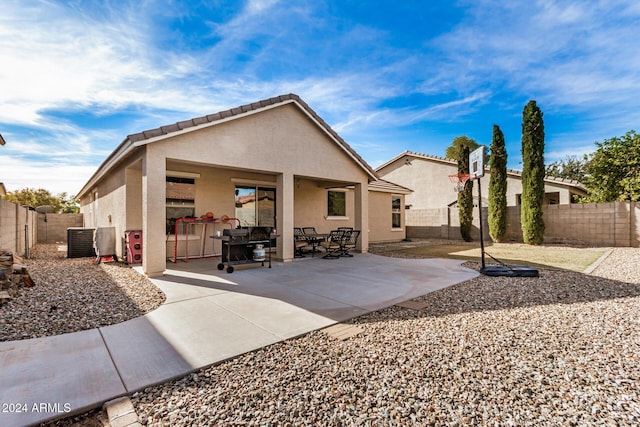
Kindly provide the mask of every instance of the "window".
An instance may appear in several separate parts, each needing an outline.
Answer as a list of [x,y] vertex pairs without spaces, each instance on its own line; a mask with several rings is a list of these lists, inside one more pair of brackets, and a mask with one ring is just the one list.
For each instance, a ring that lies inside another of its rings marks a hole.
[[276,192],[274,188],[251,186],[235,186],[235,217],[239,219],[241,226],[246,226],[253,227],[257,226],[264,227],[275,227],[275,212]]
[[[182,178],[166,176],[166,234],[175,234],[175,225],[178,218],[195,216],[195,180],[192,178]],[[185,224],[179,232],[185,233]]]
[[391,205],[392,211],[392,228],[402,228],[401,217],[401,197],[397,196],[392,196],[392,207]]
[[552,193],[545,193],[544,205],[545,204],[552,205],[559,204],[560,202],[560,193],[558,192],[554,192]]
[[332,217],[346,217],[346,192],[342,191],[328,191],[328,203],[327,216]]

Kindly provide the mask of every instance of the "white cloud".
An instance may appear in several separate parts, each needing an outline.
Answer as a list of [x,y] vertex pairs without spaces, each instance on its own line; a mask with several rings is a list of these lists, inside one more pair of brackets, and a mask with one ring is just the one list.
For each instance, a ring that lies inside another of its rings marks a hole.
[[[562,146],[579,149],[597,139],[622,134],[640,120],[636,102],[640,92],[640,57],[636,56],[637,22],[640,10],[636,1],[533,1],[525,4],[498,0],[461,0],[466,15],[451,31],[432,40],[424,40],[424,49],[411,51],[388,42],[383,31],[363,21],[337,22],[324,3],[294,3],[275,0],[249,0],[234,14],[209,22],[213,44],[172,50],[167,40],[157,41],[170,29],[154,19],[158,16],[192,18],[193,10],[175,2],[168,8],[152,0],[141,2],[61,2],[26,0],[6,0],[0,15],[0,123],[8,144],[0,150],[3,180],[13,173],[27,167],[27,154],[48,153],[55,163],[50,172],[66,175],[77,168],[94,168],[128,134],[285,93],[297,93],[342,135],[353,138],[349,144],[375,152],[381,149],[380,131],[427,123],[462,123],[486,106],[499,105],[504,118],[509,110],[503,106],[536,98],[547,114],[584,113],[581,134],[552,136]],[[99,123],[99,118],[135,111],[125,124]],[[13,137],[5,127],[15,125],[33,129],[30,136]],[[74,112],[90,112],[93,122],[87,126],[70,118]],[[18,167],[8,165],[4,153],[17,162]],[[556,149],[548,155],[558,156],[566,149]],[[322,34],[322,43],[309,43]],[[422,97],[414,105],[411,96]]]
[[25,188],[43,188],[54,194],[65,192],[70,195],[75,195],[96,170],[94,165],[74,165],[73,163],[63,164],[54,163],[48,160],[40,162],[36,162],[31,159],[25,159],[6,155],[0,151],[0,170],[2,170],[2,181],[8,191],[16,191]]

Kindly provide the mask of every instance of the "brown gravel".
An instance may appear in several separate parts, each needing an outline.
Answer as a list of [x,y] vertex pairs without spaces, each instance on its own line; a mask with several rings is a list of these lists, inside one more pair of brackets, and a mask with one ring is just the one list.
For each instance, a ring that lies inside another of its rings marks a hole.
[[31,258],[25,261],[29,272],[36,284],[33,288],[18,288],[17,296],[11,302],[0,307],[0,341],[16,340],[63,334],[110,325],[140,316],[158,307],[165,299],[164,294],[144,276],[122,263],[107,262],[96,265],[93,258],[66,259],[66,246],[54,245],[36,245],[31,254]]
[[483,276],[415,299],[428,303],[424,310],[412,310],[395,306],[353,319],[364,332],[345,341],[337,341],[318,331],[268,347],[136,394],[132,398],[142,424],[157,426],[226,425],[333,425],[536,426],[638,426],[640,422],[640,249],[618,248],[589,275],[559,270],[541,270],[540,278],[500,278]]
[[497,278],[485,276],[415,299],[429,303],[422,312],[394,306],[353,320],[365,332],[342,343],[317,331],[300,338],[279,343],[166,384],[137,393],[133,399],[140,421],[148,425],[480,425],[556,426],[589,425],[631,426],[640,424],[640,288],[637,284],[640,249],[615,249],[607,260],[590,275],[557,270],[542,270],[540,278]]

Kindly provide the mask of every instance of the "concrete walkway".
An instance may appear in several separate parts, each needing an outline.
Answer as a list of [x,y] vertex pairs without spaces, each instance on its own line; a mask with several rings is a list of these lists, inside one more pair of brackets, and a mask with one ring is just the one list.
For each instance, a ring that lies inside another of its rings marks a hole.
[[327,260],[319,258],[274,265],[272,269],[254,266],[238,267],[233,274],[216,270],[217,259],[204,259],[168,264],[166,274],[152,281],[166,293],[167,301],[156,310],[144,316],[108,327],[44,338],[0,343],[0,426],[24,426],[101,406],[106,401],[157,384],[253,350],[441,289],[477,276],[476,272],[460,266],[461,261],[440,259],[397,259],[368,254],[357,254],[354,258]]

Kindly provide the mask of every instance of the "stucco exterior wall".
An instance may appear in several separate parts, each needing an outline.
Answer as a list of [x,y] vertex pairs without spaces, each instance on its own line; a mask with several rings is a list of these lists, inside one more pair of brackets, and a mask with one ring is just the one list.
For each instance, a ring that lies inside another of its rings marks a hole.
[[270,110],[213,126],[152,143],[148,146],[154,156],[201,164],[214,165],[276,174],[283,173],[338,182],[367,182],[366,173],[360,168],[355,167],[353,160],[321,131],[313,122],[296,107],[290,103]]
[[[143,234],[143,269],[147,274],[154,275],[164,272],[167,252],[174,252],[166,240],[166,170],[179,170],[201,174],[196,183],[196,213],[201,214],[208,211],[234,216],[234,179],[274,182],[277,189],[277,228],[282,237],[279,242],[277,257],[286,260],[293,259],[293,224],[313,225],[323,232],[344,224],[368,231],[368,181],[371,176],[316,123],[293,104],[285,104],[277,107],[203,128],[146,142],[144,146],[137,149],[140,157],[130,159],[110,172],[95,187],[99,197],[97,204],[87,195],[81,201],[81,211],[99,226],[115,226],[117,235],[122,236],[125,229],[140,228],[147,231]],[[347,219],[332,221],[326,218],[326,188],[349,186]],[[359,248],[365,251],[368,246],[368,233],[363,233]],[[309,210],[303,204],[306,199],[314,208]],[[151,250],[165,247],[165,251]]]
[[[294,227],[316,227],[317,233],[329,233],[330,231],[339,227],[355,227],[355,195],[353,190],[344,188],[338,189],[325,188],[324,181],[316,181],[304,178],[296,178],[294,184],[295,188],[294,197]],[[328,192],[329,190],[346,192],[346,216],[343,218],[328,218]]]
[[141,191],[141,159],[145,150],[143,148],[116,167],[107,175],[86,195],[80,199],[80,211],[83,215],[84,221],[84,227],[115,227],[116,233],[116,256],[123,257],[123,251],[122,240],[126,229],[141,229],[141,199],[139,195]]
[[[406,238],[405,213],[404,204],[405,195],[397,195],[386,192],[369,191],[369,238],[370,242],[398,241]],[[401,228],[392,228],[392,197],[401,197],[401,207],[400,211],[401,217]]]

